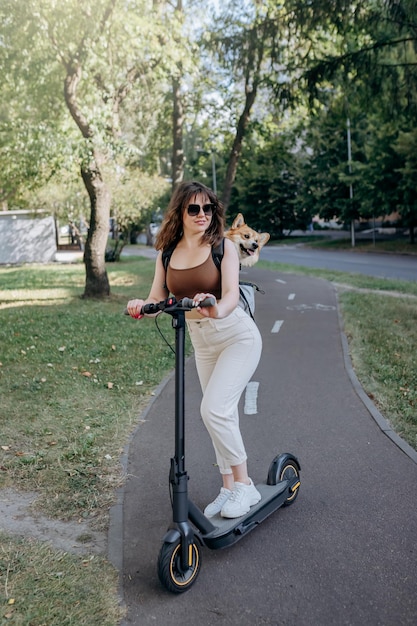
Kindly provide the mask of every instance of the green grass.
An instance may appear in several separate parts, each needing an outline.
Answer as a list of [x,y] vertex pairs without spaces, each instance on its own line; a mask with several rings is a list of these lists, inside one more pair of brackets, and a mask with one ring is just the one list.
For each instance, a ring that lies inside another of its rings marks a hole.
[[[174,357],[163,341],[153,323],[138,323],[122,314],[128,299],[139,294],[147,295],[152,280],[154,264],[151,260],[137,259],[108,266],[113,295],[104,302],[80,299],[84,283],[84,265],[23,266],[18,268],[0,268],[0,391],[2,400],[0,414],[0,487],[37,492],[36,506],[45,515],[63,520],[83,519],[99,530],[107,530],[109,508],[114,501],[115,491],[124,479],[119,459],[133,427],[155,388],[174,364]],[[85,560],[59,552],[34,541],[21,542],[3,535],[0,539],[0,588],[4,597],[0,615],[0,624],[61,626],[67,624],[93,626],[118,624],[121,615],[117,594],[117,574],[105,559],[97,557]],[[171,339],[170,320],[165,317],[158,322],[166,336]]]
[[[113,294],[104,301],[81,300],[85,277],[83,264],[10,267],[0,267],[0,391],[2,399],[0,418],[0,487],[38,492],[37,505],[43,514],[64,520],[84,518],[98,529],[107,529],[109,507],[114,501],[115,489],[124,479],[119,459],[130,434],[156,386],[174,366],[174,357],[160,336],[153,321],[138,323],[123,315],[126,301],[135,295],[147,295],[153,275],[154,261],[135,257],[107,266]],[[417,450],[417,366],[415,355],[417,340],[417,284],[268,263],[261,261],[259,267],[321,277],[353,288],[340,293],[340,304],[355,370],[364,388],[402,437]],[[81,558],[55,550],[35,541],[21,541],[2,535],[0,539],[0,584],[4,597],[0,618],[0,624],[61,626],[66,624],[115,626],[120,618],[117,595],[117,575],[104,558],[96,557]],[[159,323],[165,335],[172,341],[171,321],[166,315]],[[387,296],[388,292],[396,292],[397,297]]]
[[113,626],[120,621],[122,614],[117,599],[117,574],[103,558],[97,556],[84,558],[54,550],[45,544],[26,539],[25,541],[8,537],[0,532],[0,571],[3,601],[1,606],[0,625],[22,626]]
[[[97,525],[106,522],[107,509],[113,498],[114,488],[121,480],[119,458],[132,424],[149,399],[150,394],[161,378],[173,365],[173,355],[164,345],[154,324],[138,324],[122,314],[127,299],[137,293],[147,294],[153,271],[153,262],[142,259],[111,266],[109,272],[115,294],[105,302],[82,300],[76,294],[84,279],[83,266],[26,267],[1,269],[0,312],[0,379],[3,415],[1,433],[1,458],[0,487],[14,487],[24,485],[24,489],[39,491],[38,506],[49,515],[65,519],[80,515],[97,518]],[[162,319],[159,324],[168,331],[168,320]],[[18,304],[13,306],[12,296]]]
[[345,327],[355,371],[365,390],[397,433],[417,450],[417,361],[416,356],[417,334],[417,300],[404,298],[389,298],[381,294],[360,294],[348,291],[340,296]]

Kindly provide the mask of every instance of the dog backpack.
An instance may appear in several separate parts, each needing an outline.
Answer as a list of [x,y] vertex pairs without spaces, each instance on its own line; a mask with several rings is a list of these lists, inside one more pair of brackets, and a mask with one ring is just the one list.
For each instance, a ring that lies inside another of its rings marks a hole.
[[[254,319],[255,303],[255,290],[264,293],[257,285],[251,282],[239,281],[239,306]],[[211,252],[213,261],[220,272],[224,251],[224,237],[217,246],[212,246]],[[175,248],[175,245],[168,248],[162,252],[162,260],[165,271],[166,272],[172,254]]]

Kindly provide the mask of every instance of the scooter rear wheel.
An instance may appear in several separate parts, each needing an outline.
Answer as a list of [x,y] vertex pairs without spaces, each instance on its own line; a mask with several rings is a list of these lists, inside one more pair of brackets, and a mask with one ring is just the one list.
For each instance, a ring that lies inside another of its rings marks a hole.
[[[295,463],[287,461],[281,471],[280,477],[280,481],[287,480],[291,480],[295,478],[299,478],[299,469]],[[299,491],[299,485],[292,492],[284,502],[283,507],[291,505],[296,499],[298,495]]]
[[199,573],[201,564],[201,554],[199,545],[194,542],[190,544],[190,565],[184,570],[181,566],[181,560],[180,555],[181,543],[179,539],[177,542],[171,543],[164,542],[159,553],[158,564],[158,577],[163,586],[169,591],[173,593],[182,593],[188,590],[195,582]]

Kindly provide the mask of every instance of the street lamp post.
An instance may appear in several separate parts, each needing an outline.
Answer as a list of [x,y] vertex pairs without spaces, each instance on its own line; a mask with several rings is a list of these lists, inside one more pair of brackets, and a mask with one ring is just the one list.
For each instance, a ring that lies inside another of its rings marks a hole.
[[[350,120],[348,116],[347,121],[347,138],[348,160],[348,170],[350,175],[352,173],[351,158],[351,139],[350,124]],[[355,228],[354,219],[352,215],[351,224],[351,243],[352,247],[355,247]],[[349,189],[349,195],[351,206],[351,210],[353,210],[353,186],[350,180]]]
[[212,169],[212,174],[213,190],[216,195],[217,195],[217,188],[216,171],[215,154],[213,150],[211,151]]

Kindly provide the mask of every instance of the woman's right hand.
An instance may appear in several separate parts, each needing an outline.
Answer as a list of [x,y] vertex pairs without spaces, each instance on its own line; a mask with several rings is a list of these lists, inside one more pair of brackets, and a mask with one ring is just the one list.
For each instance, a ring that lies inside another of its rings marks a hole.
[[141,319],[143,316],[142,312],[142,308],[144,304],[144,300],[140,299],[133,299],[128,302],[127,307],[127,311],[130,316],[135,319]]

